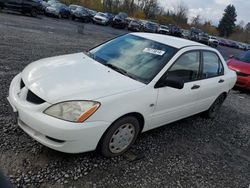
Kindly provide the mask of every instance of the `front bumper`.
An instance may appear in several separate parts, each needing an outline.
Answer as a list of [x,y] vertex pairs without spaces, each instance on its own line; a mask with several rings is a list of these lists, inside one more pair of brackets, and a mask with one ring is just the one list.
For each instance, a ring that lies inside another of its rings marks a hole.
[[108,21],[104,20],[101,20],[93,18],[94,22],[100,24],[105,25],[109,22]]
[[25,98],[22,93],[25,93],[26,88],[20,89],[20,85],[21,75],[19,74],[12,80],[9,91],[9,97],[7,98],[12,108],[18,112],[18,116],[17,121],[19,126],[29,135],[34,139],[46,146],[52,149],[68,153],[78,153],[90,151],[95,150],[100,139],[103,134],[108,127],[111,123],[110,122],[98,121],[93,122],[75,123],[65,121],[55,118],[49,116],[43,113],[43,110],[50,106],[51,104],[45,102],[45,103],[39,105],[33,104],[25,100]]

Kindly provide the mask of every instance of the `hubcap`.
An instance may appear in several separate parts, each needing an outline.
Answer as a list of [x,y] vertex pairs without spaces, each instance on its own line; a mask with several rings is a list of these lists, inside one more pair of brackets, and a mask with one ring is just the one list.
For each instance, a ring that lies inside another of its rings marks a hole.
[[109,145],[109,150],[113,153],[119,153],[125,150],[131,143],[132,142],[135,135],[135,128],[132,124],[128,123],[123,125],[122,125],[115,131],[110,140]]

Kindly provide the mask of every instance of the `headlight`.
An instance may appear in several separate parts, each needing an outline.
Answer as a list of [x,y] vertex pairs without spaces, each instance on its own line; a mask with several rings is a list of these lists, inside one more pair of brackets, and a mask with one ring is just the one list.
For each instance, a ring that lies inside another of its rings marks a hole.
[[44,113],[50,116],[60,119],[68,121],[75,122],[79,123],[84,121],[89,118],[92,114],[94,114],[96,110],[100,107],[100,103],[95,101],[67,101],[65,102],[58,103],[56,104],[51,106],[44,111]]

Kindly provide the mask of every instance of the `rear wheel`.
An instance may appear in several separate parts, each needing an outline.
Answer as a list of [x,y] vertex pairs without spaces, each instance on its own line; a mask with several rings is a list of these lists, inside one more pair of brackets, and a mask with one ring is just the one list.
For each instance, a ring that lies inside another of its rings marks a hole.
[[219,96],[214,102],[208,110],[204,112],[204,114],[206,118],[215,118],[217,115],[225,99],[225,97],[223,94]]
[[104,135],[100,143],[100,150],[103,156],[108,157],[113,157],[118,156],[122,154],[128,150],[135,141],[138,135],[140,128],[139,122],[138,121],[135,117],[131,116],[127,116],[120,119],[115,122],[108,130]]

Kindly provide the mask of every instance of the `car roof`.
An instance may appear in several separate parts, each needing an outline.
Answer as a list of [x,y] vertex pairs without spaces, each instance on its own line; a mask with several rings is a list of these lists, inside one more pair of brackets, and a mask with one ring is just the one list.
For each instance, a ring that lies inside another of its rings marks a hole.
[[133,35],[145,38],[151,40],[167,45],[177,48],[181,48],[189,46],[206,46],[206,45],[188,40],[176,37],[165,35],[160,34],[146,33],[132,33]]

